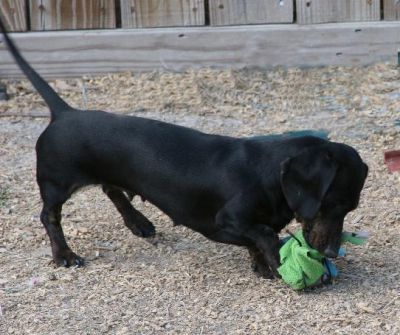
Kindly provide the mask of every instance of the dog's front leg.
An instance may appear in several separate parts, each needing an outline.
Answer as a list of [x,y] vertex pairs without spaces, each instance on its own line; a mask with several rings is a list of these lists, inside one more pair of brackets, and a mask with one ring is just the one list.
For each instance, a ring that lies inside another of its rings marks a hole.
[[258,270],[261,275],[266,278],[270,277],[269,269],[264,266],[266,265],[268,266],[274,277],[281,278],[277,270],[280,265],[279,246],[280,248],[279,237],[270,227],[262,225],[255,225],[252,229],[248,230],[246,234],[247,237],[254,241],[255,247],[251,248],[256,252],[252,255],[256,256],[253,260],[257,262]]
[[[279,238],[275,231],[267,225],[259,224],[253,222],[254,212],[257,208],[253,204],[257,202],[251,202],[251,198],[241,195],[236,197],[232,200],[217,213],[216,218],[216,225],[220,229],[209,237],[217,241],[224,243],[246,246],[252,250],[257,254],[258,262],[266,265],[266,269],[269,268],[274,276],[279,278],[280,276],[277,270],[279,266]],[[269,277],[265,271],[265,277]]]

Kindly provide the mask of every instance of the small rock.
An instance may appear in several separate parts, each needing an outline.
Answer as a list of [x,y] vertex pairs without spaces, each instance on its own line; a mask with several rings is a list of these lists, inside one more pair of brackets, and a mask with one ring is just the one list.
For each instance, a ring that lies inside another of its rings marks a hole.
[[357,303],[356,306],[358,308],[362,311],[367,313],[374,314],[375,312],[376,311],[372,308],[368,306],[368,304],[361,302],[359,303]]
[[58,279],[57,278],[55,274],[54,273],[50,273],[52,274],[49,274],[48,278],[50,281],[54,281]]

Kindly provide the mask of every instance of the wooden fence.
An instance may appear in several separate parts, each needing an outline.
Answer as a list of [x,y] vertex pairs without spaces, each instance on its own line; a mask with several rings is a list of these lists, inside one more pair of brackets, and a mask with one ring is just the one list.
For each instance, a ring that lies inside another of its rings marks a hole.
[[394,0],[244,0],[0,0],[0,13],[11,31],[34,31],[51,30],[125,28],[199,26],[218,26],[252,24],[285,23],[312,24],[318,23],[363,21],[400,20],[400,1]]
[[[90,74],[130,71],[149,71],[157,69],[166,69],[174,71],[205,67],[226,68],[291,66],[364,65],[380,62],[397,63],[400,56],[400,1],[394,0],[0,0],[0,13],[9,28],[20,32],[12,36],[31,64],[45,77],[72,77]],[[0,77],[16,78],[22,75],[0,38]],[[170,27],[174,28],[145,29],[150,27]]]

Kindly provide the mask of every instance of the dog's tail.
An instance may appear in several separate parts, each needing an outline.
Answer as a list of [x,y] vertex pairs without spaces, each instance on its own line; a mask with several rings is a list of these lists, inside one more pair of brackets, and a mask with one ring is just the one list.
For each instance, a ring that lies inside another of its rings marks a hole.
[[56,119],[62,112],[67,111],[72,109],[50,86],[28,63],[21,55],[19,51],[13,42],[8,35],[7,31],[3,22],[0,17],[0,28],[2,32],[7,46],[9,50],[13,56],[16,62],[23,72],[27,77],[35,88],[45,101],[49,108],[51,112],[51,117],[52,121]]

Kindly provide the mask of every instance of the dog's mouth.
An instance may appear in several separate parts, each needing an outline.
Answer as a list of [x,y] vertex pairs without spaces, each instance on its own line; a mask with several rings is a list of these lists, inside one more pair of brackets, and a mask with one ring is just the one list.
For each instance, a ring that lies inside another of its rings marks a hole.
[[[313,234],[311,233],[304,233],[304,238],[308,245],[312,248],[317,250],[327,258],[334,258],[338,257],[339,247],[336,243],[332,243],[330,242],[326,243],[321,243],[320,239]],[[321,238],[325,241],[326,241],[326,238]]]
[[324,235],[319,235],[312,231],[312,230],[307,224],[303,223],[302,225],[303,229],[303,233],[304,239],[308,245],[312,248],[317,250],[327,258],[336,258],[338,255],[338,247],[336,247],[336,243],[332,243],[328,242],[329,238]]
[[325,225],[319,213],[317,216],[311,221],[305,220],[302,218],[295,215],[296,220],[301,223],[304,239],[309,246],[314,249],[318,251],[326,257],[329,258],[337,258],[339,249],[338,243],[336,243],[333,235],[337,234],[331,234],[322,227],[327,226]]

